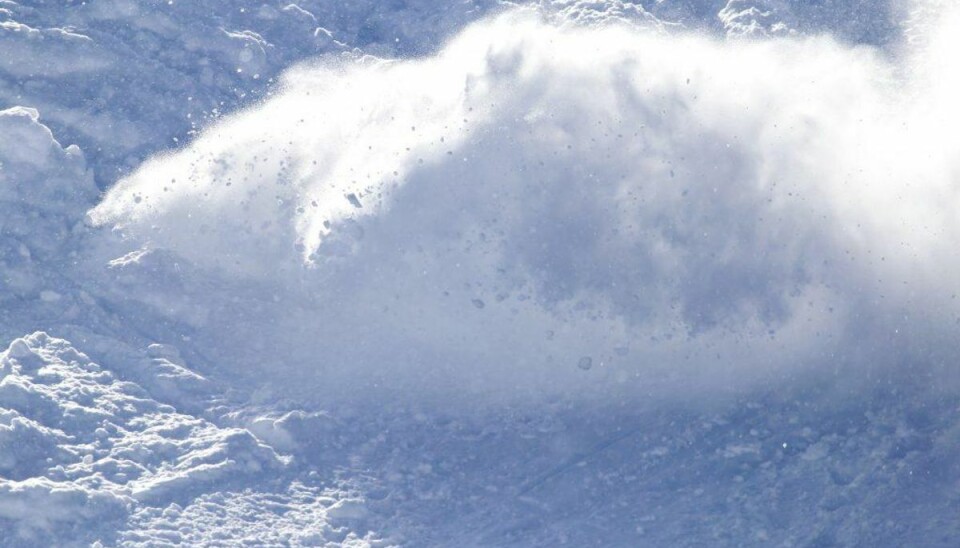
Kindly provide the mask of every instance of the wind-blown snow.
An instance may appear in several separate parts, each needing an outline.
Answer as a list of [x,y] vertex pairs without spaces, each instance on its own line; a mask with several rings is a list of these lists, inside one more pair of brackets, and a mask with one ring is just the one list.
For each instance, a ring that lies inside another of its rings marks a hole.
[[[669,374],[681,380],[665,392],[736,389],[767,375],[823,365],[862,373],[907,361],[918,365],[954,357],[955,283],[946,275],[956,263],[956,151],[938,144],[958,114],[948,91],[957,69],[938,65],[935,86],[925,68],[952,50],[953,15],[946,13],[925,48],[896,56],[819,37],[755,42],[724,42],[682,33],[642,32],[617,25],[563,30],[528,15],[509,15],[471,28],[433,57],[414,61],[308,65],[287,73],[283,93],[253,110],[214,126],[184,151],[152,160],[112,189],[91,216],[151,250],[164,250],[229,279],[283,285],[290,301],[312,300],[322,314],[292,314],[288,305],[255,310],[277,328],[258,329],[270,349],[284,347],[285,363],[319,386],[365,398],[371,383],[399,392],[565,393],[647,397],[641,386]],[[213,340],[230,340],[237,324],[252,321],[241,315],[207,319],[197,331]],[[575,366],[583,355],[599,365],[587,374]],[[248,359],[272,364],[270,356],[254,351]]]

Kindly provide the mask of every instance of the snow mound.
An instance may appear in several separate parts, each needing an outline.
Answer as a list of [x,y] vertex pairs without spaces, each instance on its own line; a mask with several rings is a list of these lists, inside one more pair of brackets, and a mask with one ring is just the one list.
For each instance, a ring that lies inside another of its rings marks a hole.
[[249,431],[236,428],[221,428],[203,419],[179,413],[173,407],[157,402],[138,385],[118,379],[65,341],[37,333],[14,341],[0,356],[0,521],[26,539],[40,534],[53,523],[120,517],[138,503],[152,504],[190,498],[214,485],[224,487],[284,469],[286,461],[256,439]]
[[70,290],[75,284],[67,279],[67,265],[76,262],[77,244],[84,229],[82,222],[86,210],[95,203],[99,194],[81,150],[74,145],[63,147],[41,121],[37,110],[23,106],[0,111],[0,240],[0,335],[6,341],[42,326],[47,329],[52,318],[62,321],[77,318],[84,305],[78,291]]
[[32,108],[16,107],[0,111],[0,215],[0,228],[5,236],[0,242],[8,246],[12,241],[25,243],[36,253],[52,254],[61,244],[99,194],[87,169],[85,159],[79,148],[73,145],[64,148],[54,137],[49,128],[41,123],[38,111]]

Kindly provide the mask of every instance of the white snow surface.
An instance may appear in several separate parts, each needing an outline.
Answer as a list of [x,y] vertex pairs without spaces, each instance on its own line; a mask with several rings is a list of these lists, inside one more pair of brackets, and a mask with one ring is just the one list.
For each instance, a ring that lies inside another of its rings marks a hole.
[[286,463],[272,449],[260,443],[249,431],[235,428],[220,428],[201,418],[180,414],[173,407],[155,401],[138,385],[118,379],[64,341],[41,332],[14,340],[0,358],[0,401],[3,409],[0,442],[4,448],[2,467],[5,480],[0,485],[0,519],[13,520],[18,526],[17,534],[29,538],[56,522],[110,519],[132,506],[132,501],[165,501],[209,488],[211,484],[221,486],[243,481],[244,476],[262,477],[264,471],[281,470]]
[[951,1],[624,1],[201,2],[125,0],[55,3],[0,1],[0,344],[0,546],[445,546],[954,545],[960,537],[957,294],[960,187],[959,95],[960,10]]

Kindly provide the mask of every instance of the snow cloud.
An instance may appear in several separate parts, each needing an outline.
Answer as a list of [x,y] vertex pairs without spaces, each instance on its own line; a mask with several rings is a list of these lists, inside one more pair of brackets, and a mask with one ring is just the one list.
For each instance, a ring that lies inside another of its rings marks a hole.
[[[960,122],[960,70],[953,61],[960,29],[960,10],[927,5],[937,16],[918,15],[904,34],[915,39],[895,51],[847,45],[825,36],[725,41],[697,35],[608,24],[583,28],[558,27],[527,11],[509,13],[468,28],[432,58],[400,61],[326,59],[289,71],[280,94],[210,128],[185,150],[153,159],[114,187],[89,215],[96,225],[114,227],[129,241],[194,265],[189,274],[228,281],[220,295],[199,281],[195,306],[208,309],[193,325],[215,357],[247,371],[286,367],[295,387],[350,399],[376,391],[453,399],[469,393],[517,400],[546,394],[630,401],[640,397],[728,391],[824,368],[856,378],[875,371],[935,369],[956,352],[958,239],[960,235],[960,143],[953,135]],[[272,287],[273,301],[256,301],[264,291],[241,292],[246,287]]]

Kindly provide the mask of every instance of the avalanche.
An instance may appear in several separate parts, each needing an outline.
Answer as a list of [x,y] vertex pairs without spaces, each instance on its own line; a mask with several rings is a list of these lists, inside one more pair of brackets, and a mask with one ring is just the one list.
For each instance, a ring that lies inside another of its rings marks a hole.
[[957,52],[960,9],[948,1],[837,2],[620,0],[337,2],[154,2],[141,0],[41,3],[0,1],[0,350],[0,546],[422,546],[954,545],[960,536],[958,344],[957,253],[960,161]]

